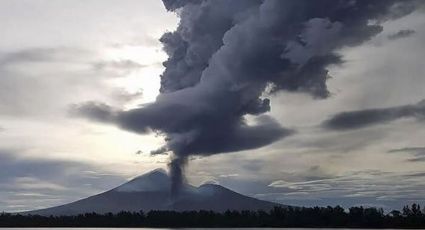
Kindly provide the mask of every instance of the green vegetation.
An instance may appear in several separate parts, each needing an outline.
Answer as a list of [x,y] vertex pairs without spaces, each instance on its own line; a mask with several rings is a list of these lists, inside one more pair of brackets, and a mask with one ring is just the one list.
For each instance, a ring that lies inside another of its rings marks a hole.
[[185,212],[165,211],[151,211],[146,214],[142,212],[137,213],[123,212],[116,214],[109,213],[103,215],[92,213],[74,216],[53,216],[47,217],[32,215],[17,215],[4,213],[0,215],[0,227],[339,227],[362,228],[425,228],[425,211],[421,211],[420,205],[415,204],[404,207],[402,211],[394,210],[385,215],[383,210],[375,208],[353,207],[345,210],[339,206],[333,207],[315,207],[311,208],[301,207],[276,207],[272,210],[268,212],[262,211],[227,211],[223,213],[218,213],[210,211],[189,211]]

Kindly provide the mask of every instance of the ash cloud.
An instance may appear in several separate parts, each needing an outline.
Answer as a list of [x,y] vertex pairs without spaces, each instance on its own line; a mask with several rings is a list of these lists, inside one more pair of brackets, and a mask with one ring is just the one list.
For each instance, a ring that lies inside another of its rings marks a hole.
[[339,113],[333,116],[329,119],[323,122],[322,126],[328,129],[337,130],[350,130],[364,128],[371,126],[388,123],[402,118],[415,118],[421,120],[425,118],[425,100],[424,100],[416,104],[384,108],[362,110],[345,112]]
[[[76,110],[96,120],[114,123],[124,129],[139,133],[144,133],[152,131],[163,134],[167,143],[154,153],[173,152],[173,159],[170,164],[176,192],[184,178],[183,169],[190,155],[207,155],[253,149],[268,145],[294,132],[283,127],[266,114],[270,109],[270,102],[264,95],[282,90],[307,93],[316,98],[325,98],[329,96],[326,82],[329,77],[327,68],[331,65],[340,64],[343,60],[337,53],[338,49],[348,46],[355,46],[363,43],[383,30],[379,22],[404,16],[413,11],[418,1],[403,1],[399,0],[343,1],[328,0],[318,1],[301,0],[293,1],[269,0],[162,0],[167,10],[177,12],[180,18],[180,23],[176,31],[164,34],[161,39],[169,59],[164,62],[165,70],[161,77],[161,93],[155,102],[138,108],[126,111],[118,111],[101,104],[86,104]],[[255,124],[247,124],[246,115],[256,116]]]

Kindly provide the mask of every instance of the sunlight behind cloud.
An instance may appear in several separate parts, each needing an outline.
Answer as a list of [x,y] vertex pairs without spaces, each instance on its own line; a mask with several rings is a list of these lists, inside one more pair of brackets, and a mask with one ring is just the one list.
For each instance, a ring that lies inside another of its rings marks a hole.
[[137,105],[154,101],[156,97],[159,93],[160,81],[159,77],[163,70],[162,62],[166,60],[167,56],[160,47],[152,46],[141,46],[126,45],[122,46],[116,46],[105,50],[104,52],[107,59],[114,61],[130,61],[138,64],[142,67],[135,71],[130,72],[127,76],[121,78],[113,79],[112,84],[124,89],[131,93],[136,93],[142,91],[143,96],[125,106],[126,109],[137,107]]
[[118,61],[123,60],[131,60],[145,66],[158,64],[165,60],[167,57],[165,53],[159,47],[153,46],[128,45],[127,45],[122,46],[115,46],[106,50],[105,54],[107,58]]

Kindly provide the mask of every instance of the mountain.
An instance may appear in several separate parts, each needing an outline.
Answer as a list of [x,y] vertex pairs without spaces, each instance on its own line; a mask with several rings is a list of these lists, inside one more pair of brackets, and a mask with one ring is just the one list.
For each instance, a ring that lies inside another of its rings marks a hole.
[[268,210],[276,206],[282,206],[282,205],[245,196],[219,185],[211,184],[206,184],[196,187],[186,184],[178,198],[170,199],[170,178],[164,170],[159,169],[140,176],[120,186],[106,192],[96,195],[71,203],[55,207],[45,209],[30,211],[23,214],[54,215],[73,215],[92,212],[103,214],[108,212],[115,213],[122,211],[129,211],[133,212],[155,210],[173,210],[177,211],[198,210],[210,210],[218,212],[222,212],[228,210]]

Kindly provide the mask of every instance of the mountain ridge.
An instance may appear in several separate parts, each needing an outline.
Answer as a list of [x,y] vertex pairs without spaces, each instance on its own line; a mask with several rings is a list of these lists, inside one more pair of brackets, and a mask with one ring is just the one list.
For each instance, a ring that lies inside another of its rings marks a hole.
[[276,206],[283,206],[283,205],[246,196],[219,185],[213,184],[203,184],[198,187],[193,186],[189,184],[185,184],[181,194],[176,198],[172,199],[170,194],[171,182],[169,177],[163,169],[159,170],[157,169],[137,177],[119,186],[102,193],[95,195],[70,203],[49,208],[29,211],[22,214],[41,215],[48,216],[71,215],[75,215],[94,212],[99,214],[112,213],[117,213],[123,211],[134,212],[156,210],[190,211],[195,210],[209,210],[219,212],[223,212],[227,210],[268,210]]

